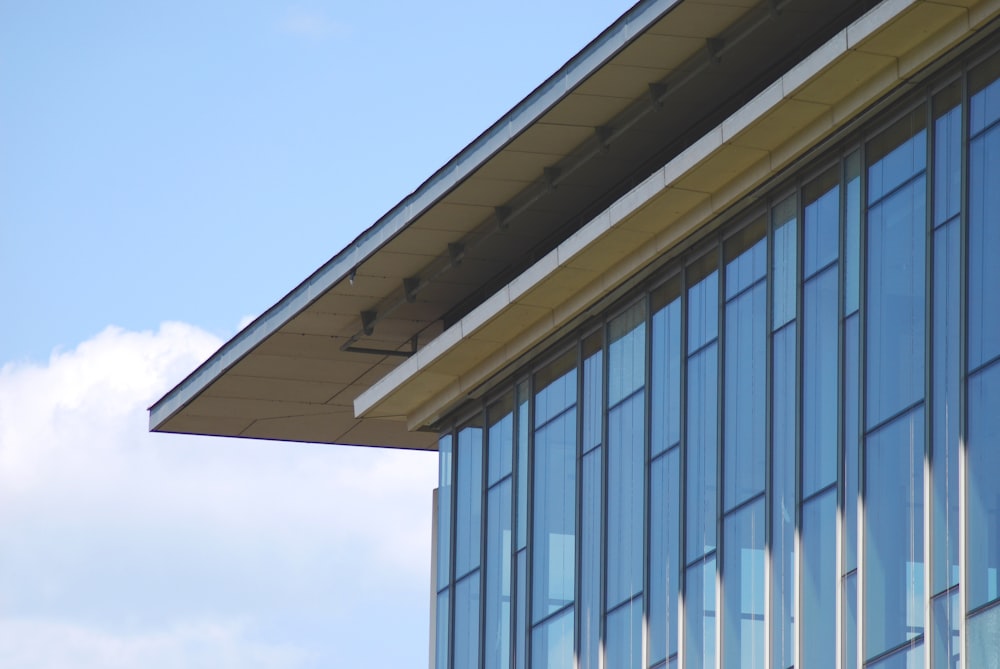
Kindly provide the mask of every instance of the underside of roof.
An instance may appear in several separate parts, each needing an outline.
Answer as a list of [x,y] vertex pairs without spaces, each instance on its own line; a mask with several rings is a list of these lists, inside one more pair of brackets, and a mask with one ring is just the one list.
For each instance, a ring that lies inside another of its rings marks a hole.
[[[158,431],[424,449],[435,448],[437,434],[426,430],[441,412],[542,340],[522,335],[528,325],[549,333],[573,319],[540,318],[536,305],[512,301],[510,286],[531,276],[587,299],[605,295],[616,263],[643,248],[658,252],[684,228],[670,224],[698,208],[701,223],[718,207],[704,208],[704,194],[725,191],[733,199],[753,186],[726,187],[748,169],[760,180],[780,166],[770,157],[788,137],[787,118],[753,141],[729,142],[727,152],[704,142],[771,91],[802,61],[864,15],[865,3],[810,0],[756,2],[752,0],[654,0],[639,3],[552,77],[350,245],[227,344],[149,410],[151,429]],[[981,7],[997,3],[956,0],[937,3],[895,2],[894,17],[911,15],[891,45],[851,53],[850,64],[807,93],[809,81],[800,82],[797,99],[777,100],[802,132],[820,117],[829,120],[801,139],[812,143],[844,122],[833,113],[840,97],[864,88],[869,96],[899,81],[900,67],[885,75],[886,67],[942,31],[952,30],[941,45],[948,46],[992,15]],[[684,186],[656,222],[618,225],[609,214],[654,181],[660,191],[681,163],[695,171]],[[587,246],[617,240],[598,251],[594,277],[571,272],[538,273],[590,229]],[[457,346],[473,322],[484,327],[498,308],[507,320],[488,337],[491,346]],[[437,378],[425,365],[447,358],[447,377],[429,385],[412,381],[418,377]],[[607,229],[594,236],[594,222],[607,219]],[[605,290],[581,290],[598,278]],[[875,89],[869,85],[873,74],[884,73]]]

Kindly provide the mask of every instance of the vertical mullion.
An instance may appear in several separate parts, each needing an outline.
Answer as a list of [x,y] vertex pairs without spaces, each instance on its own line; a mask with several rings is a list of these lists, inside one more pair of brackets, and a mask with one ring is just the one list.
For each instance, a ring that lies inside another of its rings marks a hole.
[[802,558],[801,529],[803,441],[802,435],[803,425],[802,417],[804,408],[803,395],[804,301],[804,292],[803,288],[805,243],[804,236],[804,209],[800,185],[796,190],[796,240],[796,253],[795,286],[796,314],[795,389],[794,393],[795,423],[793,435],[795,464],[794,469],[794,556],[793,603],[794,637],[793,666],[801,667],[802,647],[802,608],[801,604]]
[[525,385],[527,390],[527,453],[526,464],[527,474],[525,483],[527,496],[526,522],[525,573],[526,571],[525,588],[524,627],[525,649],[524,647],[525,668],[517,669],[527,669],[532,663],[533,627],[533,588],[534,574],[533,563],[534,543],[533,539],[534,525],[534,495],[533,488],[534,480],[535,418],[535,392],[534,373],[528,375]]
[[680,391],[679,404],[680,437],[678,464],[680,502],[678,511],[679,515],[679,568],[677,632],[678,646],[677,667],[686,667],[687,573],[687,518],[688,498],[687,471],[689,442],[687,429],[688,423],[687,415],[688,407],[687,395],[689,298],[688,293],[688,267],[684,266],[680,274]]
[[960,158],[961,172],[960,176],[959,287],[959,366],[958,407],[959,421],[958,428],[959,492],[959,584],[958,589],[959,607],[960,669],[968,667],[967,652],[967,628],[968,577],[967,479],[968,448],[967,444],[968,422],[968,392],[967,387],[968,373],[968,286],[969,190],[969,116],[970,112],[968,82],[968,70],[961,77],[961,103]]
[[838,371],[837,397],[838,401],[837,418],[837,510],[835,549],[836,580],[835,601],[835,666],[840,669],[844,666],[844,647],[847,631],[844,627],[843,620],[845,606],[844,565],[844,556],[846,533],[846,488],[845,473],[846,451],[846,434],[844,429],[846,373],[845,299],[845,282],[847,273],[846,250],[846,237],[848,196],[847,189],[847,162],[843,156],[839,156],[839,174],[840,180],[838,227],[837,333]]
[[764,487],[765,563],[764,613],[765,667],[769,669],[773,667],[774,650],[773,645],[773,604],[774,600],[773,587],[773,543],[774,539],[773,514],[773,425],[772,414],[774,406],[773,395],[773,352],[774,232],[774,203],[768,200],[766,229],[765,322],[765,447],[764,451],[765,473]]
[[932,578],[934,569],[932,543],[934,499],[932,489],[933,407],[936,399],[933,395],[933,311],[936,306],[933,299],[933,283],[935,276],[934,254],[936,249],[934,230],[934,198],[937,175],[934,160],[934,148],[937,138],[933,110],[933,94],[928,92],[925,104],[925,120],[927,139],[925,146],[925,218],[924,223],[925,245],[924,271],[925,275],[924,362],[924,420],[923,479],[923,528],[922,547],[924,562],[923,577],[924,595],[922,603],[923,610],[924,667],[930,669],[933,658],[933,608],[930,603],[933,596]]
[[647,292],[643,298],[645,309],[645,339],[643,367],[644,371],[643,430],[644,445],[643,464],[644,496],[642,504],[644,536],[642,550],[643,569],[642,580],[643,601],[640,657],[641,655],[641,669],[646,669],[649,664],[649,636],[648,623],[651,599],[650,584],[651,561],[650,556],[651,534],[651,491],[652,487],[651,468],[652,369],[653,320],[651,295]]
[[601,421],[600,517],[600,563],[599,567],[600,581],[598,589],[599,633],[599,652],[598,665],[602,668],[606,667],[606,654],[607,622],[606,618],[607,586],[607,574],[608,480],[609,452],[608,444],[609,434],[608,405],[610,378],[610,354],[608,342],[607,324],[601,323],[601,339],[602,361],[600,372],[602,376],[600,409]]
[[583,618],[582,614],[581,600],[583,572],[582,568],[584,547],[582,496],[583,478],[583,436],[586,404],[584,398],[586,379],[584,367],[583,342],[586,334],[576,340],[577,361],[576,390],[575,399],[577,408],[575,425],[576,443],[574,458],[574,466],[576,470],[575,503],[575,516],[574,520],[575,534],[574,577],[574,608],[576,612],[573,619],[574,638],[573,645],[575,658],[580,658],[583,635],[581,628]]
[[867,422],[867,362],[868,224],[867,188],[868,184],[866,138],[862,137],[859,148],[860,198],[859,244],[860,248],[858,263],[859,280],[858,295],[858,350],[858,447],[857,476],[859,501],[858,506],[857,541],[857,600],[857,653],[856,666],[864,668],[865,644],[866,579],[865,558],[865,529],[867,489],[865,470],[867,459],[867,441],[865,437]]

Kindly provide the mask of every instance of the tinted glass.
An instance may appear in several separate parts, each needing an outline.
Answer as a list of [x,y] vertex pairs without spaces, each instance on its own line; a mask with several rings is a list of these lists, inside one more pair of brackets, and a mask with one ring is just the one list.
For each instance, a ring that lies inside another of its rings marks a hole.
[[454,661],[453,666],[474,668],[479,666],[480,589],[479,571],[477,570],[456,583],[454,590]]
[[687,568],[686,577],[685,613],[686,617],[685,632],[685,664],[690,669],[712,669],[715,665],[715,597],[716,570],[714,557],[709,557]]
[[680,441],[681,353],[681,304],[677,285],[668,285],[652,295],[651,343],[651,443],[651,450],[655,455]]
[[1000,513],[1000,486],[996,477],[1000,469],[1000,409],[1000,363],[996,363],[970,378],[968,384],[968,453],[967,476],[968,570],[967,603],[970,610],[996,599],[1000,596]]
[[606,666],[624,669],[642,669],[642,597],[639,596],[623,604],[613,611],[608,613],[607,619]]
[[838,281],[837,268],[833,266],[806,282],[803,288],[802,417],[802,478],[803,496],[807,496],[836,481],[837,473],[838,370]]
[[937,596],[932,602],[931,611],[933,624],[932,653],[931,669],[953,669],[959,666],[961,650],[960,620],[961,616],[959,603],[958,590]]
[[795,558],[796,489],[795,485],[796,415],[796,332],[795,323],[791,322],[772,336],[772,362],[773,370],[771,414],[772,426],[772,574],[771,584],[774,589],[772,600],[772,628],[773,668],[786,669],[793,665],[796,634],[794,624]]
[[836,591],[839,580],[836,565],[836,521],[837,517],[836,490],[830,490],[802,505],[802,558],[801,603],[802,665],[806,667],[835,669],[836,647]]
[[649,661],[655,663],[677,653],[678,609],[678,592],[680,577],[680,487],[679,448],[674,448],[652,462],[650,466],[649,554]]
[[982,667],[986,669],[994,669],[1000,666],[1000,644],[996,643],[1000,636],[1000,606],[995,606],[969,618],[967,625],[968,643],[968,667]]
[[451,540],[453,460],[453,454],[452,450],[453,442],[451,435],[445,435],[439,439],[438,449],[439,467],[439,483],[437,499],[438,507],[437,548],[437,587],[440,589],[448,586],[450,576],[451,554]]
[[[1000,264],[996,261],[1000,250],[1000,227],[997,223],[997,213],[1000,209],[1000,149],[1000,126],[994,126],[975,138],[969,144],[969,291],[968,296],[969,334],[969,369],[975,369],[1000,354],[1000,292],[995,289],[1000,283]],[[973,110],[976,106],[976,97],[973,97]],[[988,90],[999,87],[995,85]]]
[[456,514],[455,543],[455,576],[457,580],[480,564],[480,545],[482,533],[483,459],[482,427],[469,426],[459,430],[457,439],[456,460]]
[[844,322],[844,405],[843,409],[844,431],[843,439],[844,447],[844,470],[843,474],[845,523],[844,530],[844,573],[857,567],[857,534],[859,462],[860,427],[859,420],[860,397],[859,316],[856,312]]
[[486,574],[485,583],[486,614],[483,645],[486,669],[508,669],[510,654],[511,590],[512,527],[511,480],[508,478],[489,490],[487,497],[487,545],[485,565]]
[[688,388],[687,488],[687,555],[689,561],[715,548],[717,496],[717,406],[718,400],[717,385],[717,345],[713,343],[688,360]]
[[765,501],[761,498],[727,516],[724,522],[723,593],[723,666],[747,669],[764,669],[766,656],[765,633],[765,564]]
[[[574,658],[573,637],[574,618],[572,609],[547,620],[534,628],[532,635],[532,669],[574,669]],[[460,668],[466,665],[455,665]]]
[[487,436],[488,454],[488,485],[492,485],[502,478],[511,474],[513,465],[514,420],[513,411],[513,397],[508,395],[488,409],[488,432]]
[[581,472],[581,494],[580,593],[579,600],[580,622],[580,669],[598,669],[599,663],[601,618],[602,613],[601,590],[602,540],[601,530],[602,494],[602,478],[601,474],[603,453],[600,447],[583,456]]
[[772,286],[773,314],[772,329],[777,329],[796,317],[797,293],[798,280],[797,275],[797,250],[798,246],[796,207],[796,200],[793,195],[777,205],[773,211],[772,270]]
[[810,277],[836,260],[839,254],[840,234],[840,166],[836,165],[803,188],[803,198],[805,202],[803,216],[803,267],[804,277]]

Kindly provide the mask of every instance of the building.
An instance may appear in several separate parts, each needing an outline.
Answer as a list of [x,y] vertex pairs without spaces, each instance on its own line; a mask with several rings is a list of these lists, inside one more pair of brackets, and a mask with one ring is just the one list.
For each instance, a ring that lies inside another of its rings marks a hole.
[[1000,262],[1000,2],[993,0],[643,0],[419,188],[222,349],[150,410],[154,430],[439,450],[431,656],[432,667],[482,668],[1000,668]]

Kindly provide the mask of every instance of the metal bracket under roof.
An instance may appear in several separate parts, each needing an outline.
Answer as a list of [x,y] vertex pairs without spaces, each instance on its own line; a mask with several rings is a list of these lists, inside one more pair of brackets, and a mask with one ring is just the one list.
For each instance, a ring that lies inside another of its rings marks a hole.
[[415,354],[418,350],[418,336],[414,335],[410,340],[410,350],[399,350],[379,348],[374,348],[354,346],[350,341],[341,347],[341,351],[367,354],[400,357],[408,358]]

